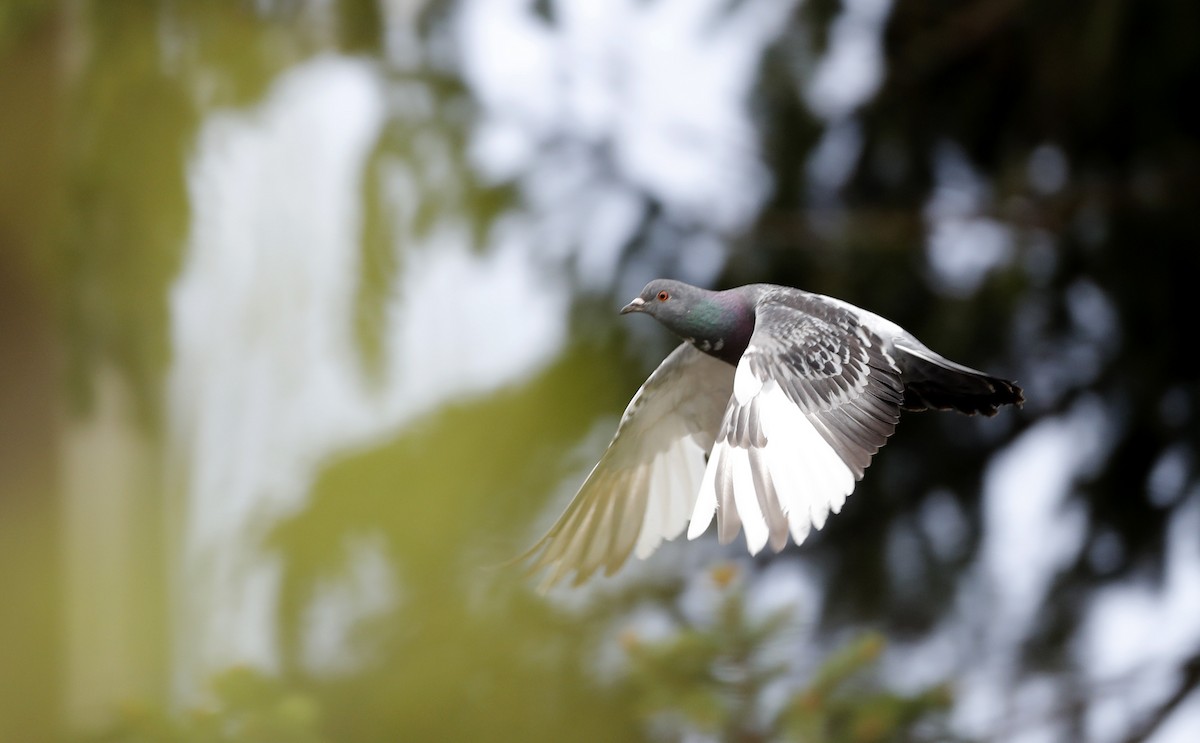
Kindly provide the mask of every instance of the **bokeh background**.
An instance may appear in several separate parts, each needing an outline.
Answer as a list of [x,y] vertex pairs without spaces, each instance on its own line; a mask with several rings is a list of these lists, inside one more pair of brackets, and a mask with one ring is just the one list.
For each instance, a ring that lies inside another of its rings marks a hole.
[[[1200,507],[1194,293],[1200,276],[1199,3],[1122,0],[229,0],[5,0],[0,7],[0,741],[786,740],[1200,741]],[[617,318],[616,309],[656,275],[717,287],[769,280],[834,295],[894,319],[950,358],[1021,381],[1029,403],[991,419],[908,414],[839,517],[802,547],[753,560],[710,539],[672,545],[610,579],[540,597],[517,568],[498,568],[551,522],[605,446],[625,402],[674,341],[645,318]]]

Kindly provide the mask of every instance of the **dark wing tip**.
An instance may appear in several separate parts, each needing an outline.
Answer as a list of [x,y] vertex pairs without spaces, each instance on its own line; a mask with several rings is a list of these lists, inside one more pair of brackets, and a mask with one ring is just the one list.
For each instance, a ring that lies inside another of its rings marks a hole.
[[932,363],[908,359],[902,406],[905,411],[951,410],[970,415],[994,416],[1002,406],[1011,405],[1022,407],[1025,401],[1023,390],[1015,382],[973,371],[945,367]]
[[1023,391],[1015,382],[998,378],[989,378],[993,391],[992,395],[982,404],[979,412],[988,417],[995,416],[1003,405],[1013,405],[1019,408],[1023,407],[1025,401]]

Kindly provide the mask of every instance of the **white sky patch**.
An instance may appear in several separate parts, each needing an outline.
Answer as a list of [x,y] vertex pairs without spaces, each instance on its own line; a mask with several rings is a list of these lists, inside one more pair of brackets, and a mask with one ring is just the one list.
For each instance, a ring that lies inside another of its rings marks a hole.
[[[1104,458],[1109,426],[1107,414],[1098,400],[1082,400],[1064,416],[1041,420],[993,458],[984,480],[983,537],[977,568],[964,575],[967,589],[959,603],[976,645],[975,653],[959,656],[970,665],[964,670],[954,720],[967,734],[982,735],[1007,727],[1010,719],[1038,719],[1041,710],[1055,702],[1036,678],[1017,681],[1014,663],[1021,640],[1026,636],[1056,572],[1070,563],[1081,548],[1086,526],[1086,514],[1081,506],[1066,502],[1074,483]],[[1037,725],[1022,734],[1030,740],[1044,739]]]
[[937,279],[938,286],[946,293],[962,297],[970,297],[992,270],[1007,263],[1014,255],[1014,237],[1012,227],[995,219],[979,217],[975,218],[952,218],[932,224],[927,243],[927,257]]
[[942,560],[951,561],[961,555],[966,548],[969,531],[968,519],[961,506],[951,493],[939,490],[931,493],[922,500],[918,517],[918,523],[931,548]]
[[646,215],[647,204],[629,189],[614,186],[606,189],[597,189],[597,197],[591,204],[592,212],[588,214],[579,239],[578,270],[580,275],[593,277],[598,284],[609,287],[615,281],[617,264],[613,257],[619,254],[619,248],[629,240]]
[[806,171],[808,179],[813,185],[816,198],[835,192],[842,187],[853,173],[855,164],[861,152],[863,143],[861,128],[856,119],[845,119],[828,125],[816,147],[812,150],[806,163]]
[[378,5],[382,18],[382,23],[384,55],[391,66],[400,69],[411,69],[419,66],[422,47],[417,29],[421,12],[425,6],[424,0],[380,0]]
[[998,630],[1016,640],[1024,633],[1043,599],[1054,572],[1074,558],[1081,546],[1086,516],[1077,506],[1067,506],[1066,499],[1075,481],[1103,455],[1107,417],[1097,401],[1080,402],[1066,417],[1050,418],[1036,424],[995,457],[988,470],[984,492],[984,532],[986,536],[981,550],[986,582],[995,594],[1000,616],[993,615]]
[[1162,725],[1154,736],[1150,739],[1149,743],[1194,743],[1197,733],[1200,728],[1200,695],[1193,693],[1189,699],[1181,704]]
[[[1071,317],[1074,333],[1082,342],[1095,346],[1098,353],[1102,352],[1106,355],[1113,353],[1121,346],[1119,314],[1112,301],[1100,286],[1087,279],[1078,279],[1066,289],[1067,308]],[[1093,367],[1100,366],[1100,358],[1094,360]]]
[[215,113],[203,124],[187,174],[193,218],[183,266],[170,297],[173,358],[169,378],[172,445],[185,468],[182,559],[176,648],[179,689],[186,693],[211,670],[242,661],[272,667],[275,661],[272,631],[279,565],[255,549],[267,518],[297,504],[308,487],[315,461],[362,424],[357,375],[344,361],[357,357],[346,332],[354,286],[360,213],[358,187],[365,160],[383,121],[380,81],[368,65],[325,56],[282,76],[257,111]]
[[682,247],[686,260],[682,262],[676,274],[681,281],[702,286],[708,285],[715,280],[724,264],[724,246],[717,237],[709,233],[699,233],[683,241]]
[[551,359],[565,340],[568,301],[567,286],[541,269],[515,235],[499,239],[483,254],[471,250],[465,229],[449,228],[435,235],[428,245],[410,249],[405,256],[407,265],[399,289],[388,307],[395,342],[389,346],[391,365],[396,369],[394,395],[388,403],[392,414],[399,421],[466,393],[481,393],[523,377]]
[[[302,64],[281,76],[258,107],[212,114],[203,125],[187,171],[192,217],[183,266],[170,297],[173,358],[169,378],[172,449],[182,468],[184,526],[176,638],[178,690],[187,697],[210,671],[241,662],[272,668],[276,662],[274,623],[280,564],[256,548],[269,524],[301,504],[322,462],[333,454],[380,438],[452,398],[488,391],[521,378],[553,358],[565,336],[568,297],[562,281],[548,281],[537,257],[512,232],[480,252],[471,252],[465,226],[436,224],[427,240],[417,242],[411,227],[424,188],[455,188],[446,144],[427,134],[420,177],[396,168],[384,184],[403,261],[384,313],[383,352],[388,362],[380,384],[367,385],[352,332],[359,273],[363,186],[366,165],[386,120],[388,89],[374,67],[366,62],[326,56]],[[387,577],[367,551],[352,557],[346,586],[323,594],[338,606],[315,605],[311,618],[330,624],[310,627],[314,657],[329,658],[334,636],[364,614],[383,610],[377,599],[385,586],[362,586]]]
[[823,605],[823,596],[820,584],[808,566],[796,561],[776,561],[766,566],[748,589],[745,598],[747,615],[756,621],[764,621],[780,610],[787,610],[808,635],[815,631],[818,618]]
[[882,42],[883,28],[891,9],[891,0],[845,0],[841,14],[834,20],[829,35],[829,46],[804,94],[808,106],[815,114],[828,121],[844,118],[876,94],[883,81],[884,69]]
[[1163,452],[1150,471],[1146,487],[1150,501],[1158,507],[1165,508],[1177,502],[1183,494],[1190,477],[1194,456],[1187,443],[1179,442]]
[[820,209],[836,206],[838,192],[852,175],[863,146],[861,126],[854,116],[857,110],[874,96],[882,84],[884,72],[883,49],[883,32],[891,7],[891,0],[847,0],[829,28],[828,47],[810,75],[800,75],[805,81],[802,94],[810,111],[827,123],[821,138],[809,154],[805,167],[811,190],[811,208]]
[[[492,180],[517,180],[531,214],[542,222],[534,241],[549,254],[582,253],[577,275],[588,285],[610,289],[616,281],[620,248],[632,237],[647,199],[656,200],[669,220],[721,235],[743,228],[755,215],[769,188],[767,173],[758,158],[756,133],[745,105],[763,50],[780,30],[794,3],[754,0],[734,5],[718,0],[615,0],[611,2],[551,2],[552,24],[537,16],[525,0],[476,0],[461,7],[458,26],[464,76],[484,109],[471,152],[479,170]],[[691,258],[676,245],[667,271],[687,264]],[[630,197],[644,205],[634,209]]]
[[397,599],[393,587],[395,583],[385,542],[377,535],[371,538],[359,536],[347,544],[348,557],[346,569],[335,579],[324,579],[317,586],[317,597],[304,617],[304,661],[308,667],[325,671],[352,671],[370,654],[371,648],[348,648],[346,641],[364,615],[380,614],[394,607]]
[[1011,226],[982,214],[991,202],[990,188],[983,177],[975,171],[960,148],[950,143],[938,147],[934,155],[935,187],[924,211],[928,234],[926,246],[927,259],[936,285],[944,294],[963,297],[972,295],[990,272],[1011,262],[1015,256],[1015,235]]
[[[1140,719],[1174,689],[1178,661],[1200,648],[1200,537],[1200,491],[1176,513],[1168,528],[1165,551],[1166,569],[1161,588],[1140,582],[1114,585],[1098,591],[1077,642],[1076,657],[1094,684],[1129,678],[1123,693],[1100,697],[1088,722],[1096,741],[1120,740],[1129,723]],[[1186,736],[1183,729],[1154,736],[1153,741],[1195,741],[1196,727]],[[1200,710],[1193,710],[1193,720]],[[1113,725],[1114,719],[1124,724]]]

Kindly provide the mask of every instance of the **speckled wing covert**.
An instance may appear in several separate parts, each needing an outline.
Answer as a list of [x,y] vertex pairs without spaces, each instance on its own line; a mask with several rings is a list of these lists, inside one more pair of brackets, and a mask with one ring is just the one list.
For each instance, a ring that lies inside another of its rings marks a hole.
[[575,570],[574,585],[580,585],[600,569],[611,576],[635,550],[642,559],[654,551],[664,539],[672,539],[682,533],[692,512],[706,465],[705,456],[712,446],[733,387],[734,367],[683,343],[668,355],[637,392],[624,413],[610,445],[564,513],[545,536],[525,556],[533,558],[530,569],[549,568],[542,587],[550,587]]
[[791,289],[765,293],[757,302],[755,329],[736,369],[732,395],[725,410],[694,509],[688,535],[692,539],[705,531],[716,514],[720,542],[729,543],[743,527],[749,551],[756,555],[768,542],[776,552],[785,546],[789,532],[797,545],[805,540],[812,526],[822,528],[830,511],[838,513],[874,455],[895,429],[904,397],[900,371],[885,342],[850,309],[820,296]]

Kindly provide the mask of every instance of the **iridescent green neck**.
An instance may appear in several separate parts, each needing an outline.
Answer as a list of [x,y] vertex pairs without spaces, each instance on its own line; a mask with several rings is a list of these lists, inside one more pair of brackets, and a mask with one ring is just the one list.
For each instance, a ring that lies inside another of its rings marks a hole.
[[682,317],[677,318],[673,330],[703,352],[736,365],[747,345],[754,326],[753,308],[738,294],[731,292],[717,292],[695,302]]

